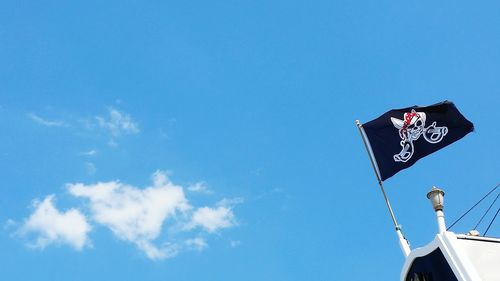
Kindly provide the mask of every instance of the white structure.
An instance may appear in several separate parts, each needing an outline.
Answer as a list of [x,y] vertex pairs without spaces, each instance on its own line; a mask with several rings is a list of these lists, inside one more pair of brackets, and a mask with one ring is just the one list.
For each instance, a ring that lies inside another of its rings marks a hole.
[[483,237],[479,237],[477,232],[473,231],[466,235],[446,231],[443,209],[443,205],[444,191],[434,188],[428,194],[428,198],[430,199],[436,213],[439,231],[434,240],[426,246],[412,250],[406,258],[400,277],[400,281],[500,281],[500,239],[496,238]]

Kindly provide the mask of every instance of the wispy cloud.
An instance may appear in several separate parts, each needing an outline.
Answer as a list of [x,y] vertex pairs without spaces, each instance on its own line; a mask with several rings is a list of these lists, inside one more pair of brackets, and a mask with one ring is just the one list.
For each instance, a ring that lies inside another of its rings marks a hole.
[[87,222],[85,216],[76,209],[71,209],[65,212],[60,212],[54,205],[54,195],[49,195],[42,201],[34,201],[35,210],[22,226],[19,232],[24,235],[34,233],[37,237],[35,242],[32,246],[39,248],[43,248],[51,244],[67,244],[80,251],[84,246],[91,244],[87,234],[91,231],[91,227]]
[[231,242],[230,240],[230,245],[232,248],[239,247],[237,246],[241,245],[241,241],[237,240],[233,240]]
[[90,175],[94,175],[96,173],[97,169],[94,163],[90,162],[86,162],[85,164],[85,168],[86,168],[88,174]]
[[14,220],[10,219],[8,219],[4,224],[3,226],[4,230],[8,230],[9,229],[17,226],[18,225]]
[[134,121],[132,119],[129,115],[119,111],[113,108],[110,108],[108,114],[110,115],[107,117],[96,116],[97,123],[100,128],[106,130],[111,136],[116,137],[125,134],[135,134],[140,132],[138,124]]
[[185,242],[186,246],[190,249],[195,249],[193,250],[201,251],[207,248],[208,246],[208,245],[204,239],[199,237],[195,237],[197,238],[187,239]]
[[43,118],[33,113],[29,113],[28,116],[30,119],[39,124],[48,127],[63,127],[67,125],[62,121],[60,121],[48,120]]
[[80,155],[89,157],[92,156],[96,155],[97,153],[98,152],[94,149],[93,149],[86,151],[78,153],[80,154]]
[[175,125],[177,121],[175,118],[169,118],[166,123],[163,124],[163,127],[158,128],[158,133],[161,138],[167,140],[171,140]]
[[202,193],[209,194],[213,192],[210,190],[205,182],[200,181],[188,186],[187,189],[188,191],[198,193]]
[[244,203],[244,198],[242,197],[238,197],[234,198],[225,198],[217,202],[217,206],[232,208],[237,205],[240,204]]
[[[39,125],[46,127],[56,128],[56,127],[68,129],[67,132],[72,133],[76,136],[79,137],[92,135],[97,138],[103,138],[107,139],[107,144],[112,147],[118,146],[120,138],[121,138],[127,135],[133,135],[141,132],[138,122],[133,119],[129,114],[110,106],[105,113],[87,115],[87,117],[79,116],[72,114],[64,114],[65,118],[52,119],[48,119],[32,112],[26,114],[27,118]],[[93,156],[98,152],[94,149],[78,153],[82,156]]]

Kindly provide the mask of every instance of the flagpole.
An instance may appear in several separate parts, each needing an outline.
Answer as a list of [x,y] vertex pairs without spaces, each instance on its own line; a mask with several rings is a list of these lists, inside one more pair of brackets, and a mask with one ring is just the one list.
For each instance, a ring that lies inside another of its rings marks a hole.
[[375,173],[376,178],[381,190],[392,220],[395,227],[401,249],[405,257],[407,257],[411,251],[408,240],[404,236],[401,230],[401,226],[398,224],[392,208],[389,200],[385,191],[376,160],[373,153],[370,143],[367,137],[363,127],[359,120],[356,120],[355,122],[358,128],[369,157],[371,163]]

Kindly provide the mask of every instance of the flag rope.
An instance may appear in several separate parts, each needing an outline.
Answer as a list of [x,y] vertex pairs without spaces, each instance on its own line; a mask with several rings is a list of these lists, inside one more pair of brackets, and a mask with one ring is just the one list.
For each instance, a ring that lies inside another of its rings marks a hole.
[[476,229],[476,231],[478,227],[482,221],[489,212],[500,196],[500,193],[499,193],[490,205],[486,211],[480,219],[473,229]]
[[497,216],[500,211],[500,207],[498,210],[497,208],[497,211],[495,215],[488,226],[484,234],[483,233],[483,237],[485,237],[491,226],[495,220]]
[[447,232],[449,230],[464,217],[473,209],[479,204],[487,197],[497,189],[500,185],[500,183],[498,183],[498,184],[494,186],[492,190],[491,190],[482,198],[476,203],[468,210],[455,221],[447,228]]

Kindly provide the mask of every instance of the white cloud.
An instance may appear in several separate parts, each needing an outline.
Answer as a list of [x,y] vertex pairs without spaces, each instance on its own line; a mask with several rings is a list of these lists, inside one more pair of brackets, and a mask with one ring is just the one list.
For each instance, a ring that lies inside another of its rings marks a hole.
[[99,116],[96,117],[97,122],[99,127],[109,132],[113,137],[117,137],[123,134],[135,134],[140,132],[139,128],[137,123],[133,121],[130,116],[117,110],[113,108],[109,108],[109,116],[110,117],[106,118]]
[[24,234],[31,233],[37,233],[37,238],[34,247],[43,248],[50,244],[68,244],[79,251],[85,246],[91,244],[87,235],[90,231],[91,227],[87,222],[85,216],[75,209],[71,209],[63,213],[56,209],[53,203],[54,195],[49,195],[42,202],[36,201],[34,203],[35,210],[20,229],[20,233]]
[[97,154],[97,151],[94,149],[90,149],[92,150],[85,151],[80,153],[80,155],[85,156],[93,156]]
[[[186,250],[194,250],[201,251],[207,248],[208,244],[204,237],[209,233],[216,233],[220,230],[235,226],[236,222],[232,209],[234,205],[242,202],[241,198],[221,200],[212,207],[197,208],[189,203],[185,195],[184,188],[171,182],[166,172],[158,171],[152,175],[152,185],[142,188],[125,184],[119,181],[99,182],[94,184],[72,183],[66,185],[68,192],[75,197],[83,199],[86,211],[91,222],[102,225],[107,228],[119,239],[133,244],[150,259],[159,260],[173,257]],[[79,250],[90,244],[90,240],[87,236],[91,229],[84,215],[74,208],[64,212],[57,210],[53,203],[54,195],[46,197],[42,202],[36,201],[34,205],[36,209],[33,213],[19,229],[20,233],[36,233],[34,246],[42,248],[50,244],[67,244]],[[9,225],[15,223],[9,221]]]
[[197,182],[187,187],[188,191],[192,192],[209,194],[213,192],[210,190],[209,189],[206,183],[201,181],[202,182]]
[[189,239],[185,241],[185,243],[188,248],[196,250],[201,251],[207,248],[208,246],[208,245],[204,239],[199,237],[194,238],[190,239]]
[[232,211],[229,207],[220,206],[216,208],[205,207],[199,208],[194,212],[190,223],[187,224],[187,229],[192,229],[196,227],[201,227],[208,232],[212,233],[220,229],[227,228],[231,227],[235,225],[235,220],[234,215]]
[[90,203],[90,210],[95,221],[110,228],[115,235],[120,239],[134,243],[137,247],[145,252],[148,257],[155,259],[170,257],[175,252],[172,247],[156,247],[152,242],[160,235],[163,222],[168,218],[174,218],[178,212],[186,212],[191,208],[186,199],[182,188],[170,182],[164,172],[157,171],[153,176],[153,186],[141,189],[115,181],[86,185],[80,183],[67,185],[69,192],[74,196],[88,199]]
[[51,127],[61,127],[66,126],[64,122],[60,121],[57,121],[47,120],[33,113],[29,113],[31,114],[28,114],[28,117],[37,123],[44,126]]

